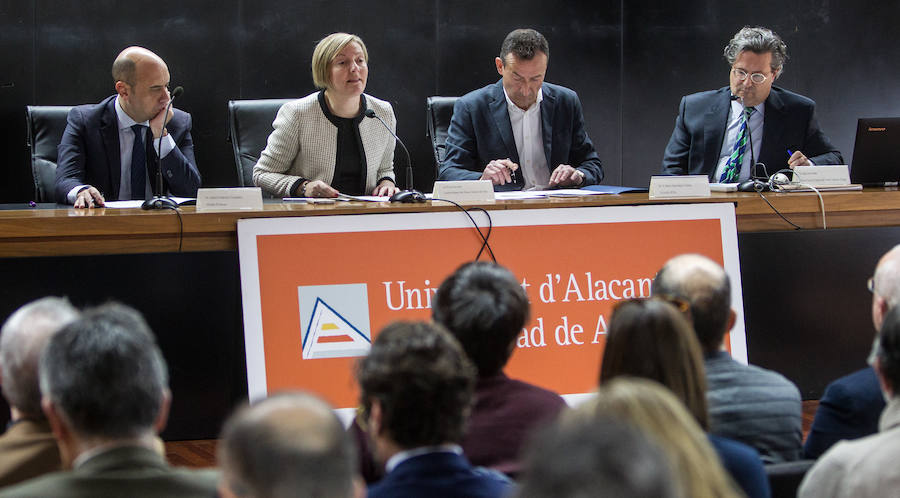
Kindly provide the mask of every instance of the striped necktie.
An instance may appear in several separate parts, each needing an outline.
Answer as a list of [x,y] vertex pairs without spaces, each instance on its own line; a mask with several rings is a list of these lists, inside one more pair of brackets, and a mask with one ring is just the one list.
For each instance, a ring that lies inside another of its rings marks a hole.
[[733,150],[723,171],[719,181],[723,183],[731,183],[736,182],[739,176],[750,133],[748,126],[749,119],[755,110],[753,107],[745,107],[742,116],[740,127],[735,142]]

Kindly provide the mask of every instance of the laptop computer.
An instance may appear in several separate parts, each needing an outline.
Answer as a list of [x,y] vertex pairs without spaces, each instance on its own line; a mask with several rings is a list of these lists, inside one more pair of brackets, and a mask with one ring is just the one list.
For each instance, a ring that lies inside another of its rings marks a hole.
[[896,185],[900,178],[900,117],[892,118],[859,118],[850,172],[851,182],[862,184],[867,186],[891,184]]

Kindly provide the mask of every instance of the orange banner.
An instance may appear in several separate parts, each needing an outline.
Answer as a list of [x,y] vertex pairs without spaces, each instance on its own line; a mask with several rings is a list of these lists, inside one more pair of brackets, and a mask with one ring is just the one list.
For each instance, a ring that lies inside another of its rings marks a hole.
[[[265,393],[290,388],[304,388],[321,394],[336,407],[352,407],[358,402],[353,373],[355,358],[364,355],[379,329],[396,320],[430,320],[432,296],[442,280],[461,264],[473,259],[481,243],[473,227],[452,227],[316,233],[260,233],[254,236],[265,386]],[[653,275],[669,257],[688,252],[700,253],[725,264],[722,219],[709,218],[539,225],[494,226],[489,242],[498,261],[518,277],[531,302],[531,316],[506,371],[510,376],[565,394],[589,392],[595,387],[611,308],[617,300],[648,296]],[[248,345],[248,370],[252,395],[261,393],[253,381],[258,361]],[[573,209],[558,209],[562,216]],[[244,276],[244,255],[242,251],[242,280]]]

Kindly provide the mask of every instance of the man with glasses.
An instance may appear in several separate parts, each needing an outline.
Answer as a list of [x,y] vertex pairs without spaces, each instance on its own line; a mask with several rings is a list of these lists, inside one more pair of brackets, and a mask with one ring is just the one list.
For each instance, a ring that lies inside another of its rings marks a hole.
[[[708,175],[711,182],[730,183],[744,181],[754,176],[770,175],[782,169],[819,164],[844,164],[842,156],[820,129],[815,114],[815,103],[808,98],[772,85],[782,73],[787,54],[786,45],[778,35],[768,29],[760,27],[743,27],[725,46],[724,55],[730,66],[730,85],[717,90],[697,93],[682,98],[673,132],[666,148],[662,164],[662,172],[669,175],[696,174]],[[767,168],[754,167],[754,160]]]
[[[885,406],[885,401],[874,369],[869,366],[838,379],[828,385],[819,403],[804,449],[805,458],[817,458],[838,441],[844,439],[854,439],[873,434],[878,431],[879,418]],[[867,281],[867,286],[872,295],[872,319],[877,338],[885,317],[900,299],[900,244],[882,256],[877,265],[873,277]],[[877,348],[877,341],[873,346],[873,353],[869,359],[870,363],[874,360],[874,353]]]

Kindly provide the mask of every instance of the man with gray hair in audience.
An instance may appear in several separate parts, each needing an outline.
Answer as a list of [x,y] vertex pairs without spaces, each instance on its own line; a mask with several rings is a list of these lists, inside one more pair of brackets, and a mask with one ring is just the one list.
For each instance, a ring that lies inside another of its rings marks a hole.
[[274,498],[310,497],[327,498],[348,498],[366,495],[361,480],[354,479],[355,463],[354,448],[349,437],[333,410],[324,400],[307,393],[295,392],[276,394],[251,406],[238,410],[225,424],[218,448],[218,458],[222,473],[219,491],[222,498],[234,498],[246,496]]
[[736,361],[722,347],[725,334],[734,327],[737,317],[731,306],[731,287],[729,278],[721,266],[707,257],[696,254],[685,254],[670,259],[657,274],[652,284],[651,293],[655,296],[665,296],[683,299],[689,303],[695,332],[704,351],[704,367],[708,387],[707,396],[711,434],[737,440],[753,447],[758,451],[764,463],[775,463],[795,460],[800,457],[802,440],[802,401],[797,386],[779,373]]
[[0,380],[3,396],[10,408],[10,423],[6,431],[0,438],[0,487],[11,485],[61,468],[59,451],[48,422],[41,409],[41,396],[38,379],[38,363],[41,354],[50,337],[78,317],[78,311],[65,299],[57,297],[45,297],[22,306],[9,317],[0,331]]
[[82,498],[104,496],[127,496],[131,498],[184,497],[214,497],[218,473],[210,471],[175,470],[166,463],[157,433],[165,426],[171,399],[166,364],[149,327],[137,311],[124,305],[111,303],[89,310],[50,339],[41,357],[39,370],[43,409],[58,442],[64,468],[69,470],[48,474],[0,491],[0,497],[31,497]]
[[[671,138],[666,147],[662,164],[662,173],[670,175],[707,175],[710,182],[736,183],[745,181],[754,176],[769,176],[782,169],[811,165],[844,164],[841,154],[819,127],[816,117],[814,100],[773,85],[783,72],[787,54],[787,46],[777,34],[765,27],[744,27],[735,34],[725,47],[723,55],[729,66],[729,86],[682,97]],[[757,170],[756,163],[765,164]]]
[[[854,439],[875,433],[878,429],[878,420],[886,404],[875,371],[870,365],[833,381],[827,387],[819,402],[804,448],[805,458],[816,459],[835,443],[843,439]],[[874,274],[867,282],[869,290],[872,294],[871,311],[874,330],[877,335],[887,314],[900,300],[900,245],[894,247],[881,257],[876,266]],[[869,327],[864,327],[864,331],[870,333]]]

